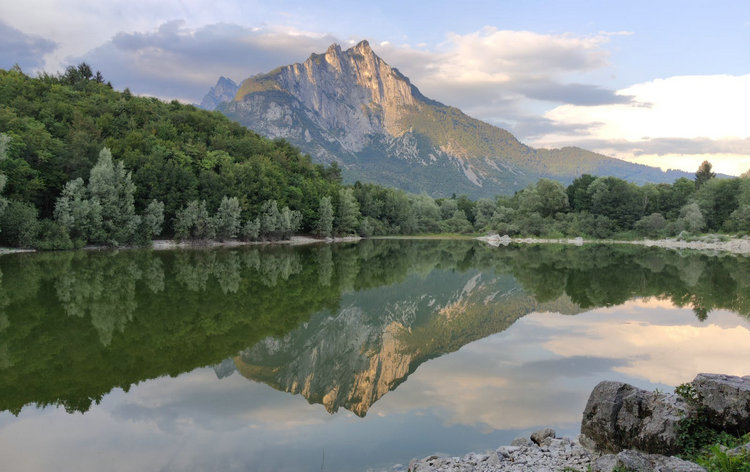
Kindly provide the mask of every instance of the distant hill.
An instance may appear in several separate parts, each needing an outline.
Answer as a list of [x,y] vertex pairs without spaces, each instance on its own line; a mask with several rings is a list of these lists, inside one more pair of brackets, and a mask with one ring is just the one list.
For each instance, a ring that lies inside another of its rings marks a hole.
[[323,54],[313,54],[303,63],[280,67],[268,73],[250,77],[238,85],[222,76],[203,100],[201,107],[218,110],[234,120],[260,133],[273,138],[284,138],[320,162],[337,162],[342,168],[346,181],[362,180],[394,186],[413,192],[426,192],[433,196],[447,196],[453,193],[464,194],[474,197],[510,194],[545,176],[567,183],[583,173],[617,176],[639,184],[650,182],[671,182],[682,176],[693,178],[691,174],[630,163],[578,148],[534,149],[518,141],[510,132],[468,116],[458,109],[427,98],[406,77],[375,54],[365,40],[345,51],[335,43]]

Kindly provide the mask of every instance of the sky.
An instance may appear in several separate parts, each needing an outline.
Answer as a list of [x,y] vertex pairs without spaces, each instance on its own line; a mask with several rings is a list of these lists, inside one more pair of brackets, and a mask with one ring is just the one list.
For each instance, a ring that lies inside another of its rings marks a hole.
[[703,160],[709,160],[717,172],[738,175],[750,169],[750,1],[641,0],[411,1],[343,1],[165,0],[159,1],[28,0],[0,3],[0,69],[18,64],[26,73],[55,72],[86,60],[119,90],[127,87],[134,93],[198,104],[221,75],[239,81],[285,64],[304,61],[312,52],[323,52],[334,41],[346,48],[366,38],[379,56],[406,75],[426,96],[461,109],[469,115],[508,129],[524,142],[537,147],[577,146],[627,160],[661,167],[695,171]]

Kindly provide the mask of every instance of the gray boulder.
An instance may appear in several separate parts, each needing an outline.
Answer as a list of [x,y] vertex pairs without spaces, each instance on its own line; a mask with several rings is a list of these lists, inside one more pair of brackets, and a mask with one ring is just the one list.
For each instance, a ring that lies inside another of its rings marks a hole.
[[626,449],[636,449],[650,453],[671,455],[679,452],[678,441],[678,423],[689,411],[689,407],[683,399],[677,395],[649,392],[622,382],[605,381],[596,385],[589,398],[582,418],[581,433],[594,443],[597,450],[610,453],[616,453]]
[[530,439],[538,445],[542,445],[543,441],[547,438],[555,438],[556,434],[554,430],[550,428],[546,428],[537,431],[531,434]]
[[700,397],[701,404],[705,410],[710,425],[717,429],[735,434],[743,434],[750,431],[750,376],[741,377],[717,374],[708,374],[702,373],[697,375],[692,384],[696,392]]
[[615,455],[611,454],[602,456],[595,460],[591,466],[591,472],[612,472],[616,470],[626,470],[634,472],[705,472],[705,469],[697,464],[674,457],[668,457],[663,455],[642,453],[634,450],[624,450]]

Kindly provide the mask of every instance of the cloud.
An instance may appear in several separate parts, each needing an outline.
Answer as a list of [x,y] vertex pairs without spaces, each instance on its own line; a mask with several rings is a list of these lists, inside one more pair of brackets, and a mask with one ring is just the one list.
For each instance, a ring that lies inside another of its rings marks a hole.
[[569,34],[552,35],[523,31],[510,31],[487,27],[465,35],[449,34],[445,41],[432,50],[401,45],[378,46],[375,51],[390,64],[400,69],[426,96],[460,108],[469,115],[497,123],[503,122],[513,124],[530,117],[525,102],[532,100],[585,106],[618,103],[629,103],[630,97],[596,85],[566,82],[568,76],[577,76],[609,66],[609,52],[603,48],[613,34],[607,33],[585,36]]
[[0,49],[0,68],[8,69],[17,64],[24,70],[28,72],[39,69],[43,63],[42,59],[44,55],[53,51],[57,48],[57,44],[53,41],[37,36],[27,34],[0,21],[0,43],[2,43],[2,49]]
[[[537,138],[536,145],[557,147],[567,145],[577,145],[627,160],[665,167],[664,163],[688,170],[694,170],[696,160],[708,158],[720,172],[736,174],[745,170],[750,162],[750,136],[746,124],[747,111],[750,107],[750,74],[741,76],[721,75],[689,76],[677,76],[640,83],[618,91],[616,95],[633,97],[629,103],[616,103],[593,106],[561,105],[543,115],[558,129]],[[576,126],[584,132],[574,136],[564,132],[565,127]]]
[[328,35],[303,32],[287,29],[253,28],[224,23],[220,23],[189,29],[183,21],[177,20],[161,24],[157,29],[146,32],[118,33],[108,42],[82,56],[71,59],[73,63],[85,61],[101,71],[118,88],[128,87],[135,93],[198,102],[220,76],[227,76],[239,81],[255,74],[268,71],[280,65],[302,61],[313,51],[322,50],[337,39]]

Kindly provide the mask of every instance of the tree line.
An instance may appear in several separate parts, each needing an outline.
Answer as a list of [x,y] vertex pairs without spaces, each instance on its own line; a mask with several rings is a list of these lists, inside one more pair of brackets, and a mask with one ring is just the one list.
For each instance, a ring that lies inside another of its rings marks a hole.
[[31,78],[17,68],[0,72],[0,245],[60,249],[91,245],[148,245],[153,238],[164,237],[185,240],[279,240],[301,233],[325,237],[352,235],[368,236],[437,233],[487,233],[536,236],[581,236],[597,238],[639,236],[658,237],[721,231],[750,232],[750,175],[731,179],[716,179],[709,163],[703,163],[694,180],[682,178],[671,184],[636,185],[615,177],[580,176],[569,185],[543,178],[513,195],[473,201],[463,195],[437,199],[368,183],[343,184],[339,167],[313,164],[310,158],[283,140],[268,140],[218,114],[186,105],[114,91],[98,72],[83,64],[59,74]]

